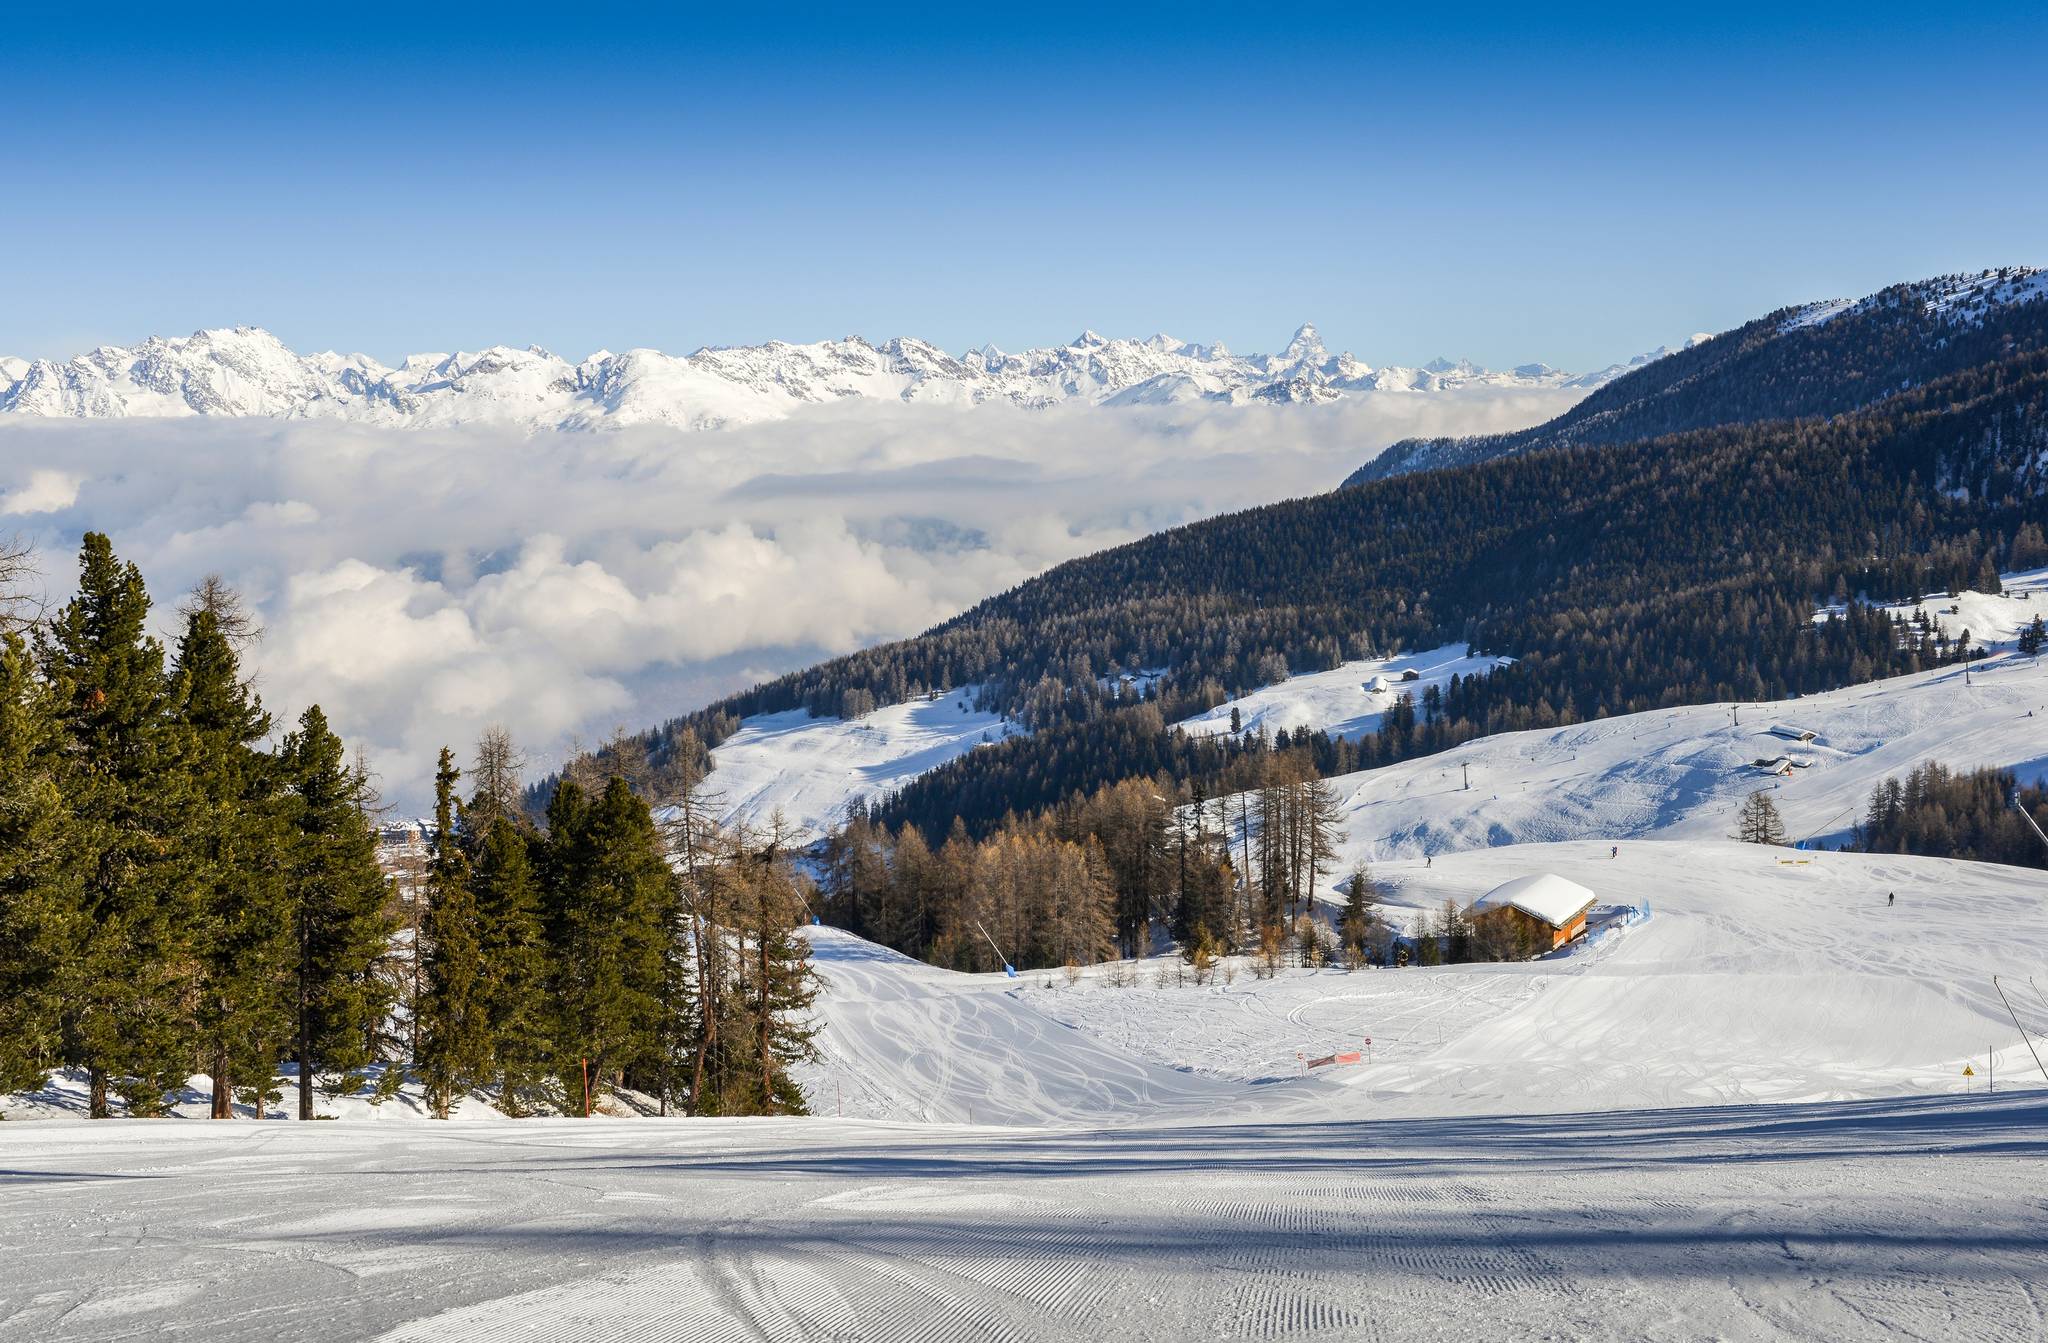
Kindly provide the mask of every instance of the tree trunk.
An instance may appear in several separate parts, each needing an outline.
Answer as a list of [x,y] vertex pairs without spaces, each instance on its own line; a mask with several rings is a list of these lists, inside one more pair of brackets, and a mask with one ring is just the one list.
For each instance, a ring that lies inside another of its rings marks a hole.
[[312,1075],[309,1044],[302,1025],[298,1046],[296,1064],[297,1068],[298,1118],[302,1121],[311,1121],[314,1117],[312,1087]]
[[693,1118],[701,1112],[705,1083],[707,1056],[717,1043],[719,985],[716,981],[716,955],[708,949],[704,939],[713,932],[709,919],[696,920],[697,953],[700,967],[698,977],[701,1023],[694,1063],[692,1092],[686,1113]]
[[89,1074],[89,1116],[94,1119],[104,1119],[109,1117],[107,1090],[107,1078],[104,1070],[96,1065],[90,1065],[88,1070]]
[[212,1070],[212,1090],[211,1119],[232,1119],[232,1092],[230,1083],[228,1058],[226,1046],[223,1042],[217,1048]]
[[758,1019],[763,1113],[773,1113],[773,1080],[772,1024],[770,1010],[770,967],[767,940],[770,915],[765,878],[759,904],[759,926],[756,931],[758,952]]

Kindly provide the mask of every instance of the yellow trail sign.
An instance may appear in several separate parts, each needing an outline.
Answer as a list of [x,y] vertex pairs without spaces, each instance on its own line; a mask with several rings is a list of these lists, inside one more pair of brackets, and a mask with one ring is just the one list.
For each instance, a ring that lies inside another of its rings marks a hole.
[[1963,1070],[1963,1076],[1968,1077],[1975,1076],[1972,1065],[1966,1064]]

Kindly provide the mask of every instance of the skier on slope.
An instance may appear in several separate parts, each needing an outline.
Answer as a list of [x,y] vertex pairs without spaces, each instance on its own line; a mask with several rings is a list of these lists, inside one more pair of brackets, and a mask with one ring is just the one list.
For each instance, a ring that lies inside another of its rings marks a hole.
[[1888,893],[1887,898],[1887,904],[1889,908],[1895,904],[1895,893]]

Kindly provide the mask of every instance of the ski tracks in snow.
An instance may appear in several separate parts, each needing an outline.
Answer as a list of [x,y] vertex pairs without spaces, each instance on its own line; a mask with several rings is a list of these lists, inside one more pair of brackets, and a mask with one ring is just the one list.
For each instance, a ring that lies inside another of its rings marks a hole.
[[252,1144],[226,1126],[37,1124],[0,1127],[0,1340],[114,1340],[198,1329],[214,1340],[647,1340],[892,1342],[1014,1340],[1539,1338],[1856,1337],[2022,1340],[2042,1334],[2048,1099],[2031,1096],[1355,1122],[1253,1122],[1030,1131],[815,1121],[528,1121],[516,1130],[277,1125],[282,1139]]

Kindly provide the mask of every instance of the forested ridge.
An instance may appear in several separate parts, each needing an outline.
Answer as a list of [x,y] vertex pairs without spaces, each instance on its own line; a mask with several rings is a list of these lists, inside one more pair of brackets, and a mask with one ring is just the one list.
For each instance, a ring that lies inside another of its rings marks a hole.
[[1782,309],[1694,347],[1663,357],[1596,390],[1576,406],[1549,422],[1520,431],[1459,439],[1404,440],[1360,467],[1345,483],[1354,485],[1418,470],[1462,465],[1552,447],[1610,445],[1701,428],[1849,412],[1896,392],[2016,354],[2048,348],[2048,301],[2000,301],[2026,290],[2038,274],[2019,267],[1892,286],[1822,321],[1801,322],[1799,308]]

